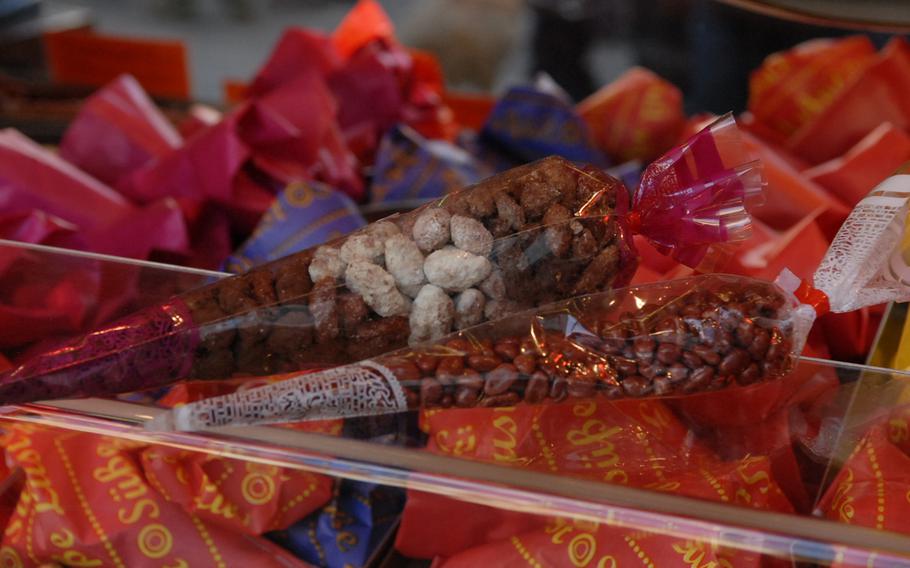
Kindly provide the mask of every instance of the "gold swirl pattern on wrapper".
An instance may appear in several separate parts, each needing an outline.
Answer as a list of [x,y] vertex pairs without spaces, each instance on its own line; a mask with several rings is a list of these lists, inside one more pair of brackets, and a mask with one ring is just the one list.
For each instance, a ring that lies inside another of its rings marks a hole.
[[173,538],[169,530],[158,522],[144,526],[140,531],[137,540],[138,547],[144,556],[154,559],[160,559],[170,553],[173,545]]
[[[465,425],[467,426],[458,427],[453,435],[449,430],[444,429],[437,432],[434,438],[437,447],[443,452],[458,456],[461,455],[473,455],[477,448],[477,439],[472,425]],[[450,436],[455,436],[451,441]]]
[[[566,544],[566,554],[571,565],[576,567],[617,568],[618,564],[614,556],[605,553],[593,563],[598,554],[598,542],[595,536],[600,526],[598,523],[585,520],[567,520],[560,517],[554,519],[552,524],[545,527],[545,533],[551,535],[550,542],[557,545]],[[643,552],[640,558],[644,558]]]
[[76,550],[70,550],[75,544],[75,536],[73,532],[65,528],[57,532],[51,533],[49,540],[52,545],[58,548],[65,549],[63,553],[53,555],[52,558],[66,566],[81,567],[93,567],[102,565],[101,559],[93,559],[86,556],[83,552]]
[[244,476],[241,484],[241,488],[244,499],[249,503],[253,505],[262,505],[270,501],[274,496],[276,491],[275,482],[271,475],[256,472],[258,473],[249,473]]
[[[518,425],[513,416],[509,414],[501,414],[504,413],[510,413],[514,411],[514,407],[495,408],[494,415],[497,415],[492,422],[494,433],[492,440],[494,449],[493,458],[495,462],[504,463],[514,463],[518,462],[524,464],[527,460],[519,456],[516,450],[517,446]],[[496,436],[500,434],[503,436]]]
[[316,197],[316,193],[310,184],[303,182],[293,182],[286,187],[285,194],[289,205],[299,208],[304,208],[310,205]]
[[24,565],[19,555],[14,548],[7,546],[3,546],[0,550],[0,567],[5,568],[22,568]]

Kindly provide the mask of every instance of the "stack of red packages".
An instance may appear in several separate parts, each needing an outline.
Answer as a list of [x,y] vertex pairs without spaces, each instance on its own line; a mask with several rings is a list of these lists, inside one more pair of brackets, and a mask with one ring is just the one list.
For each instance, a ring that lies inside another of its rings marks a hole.
[[[752,116],[744,122],[762,142],[797,170],[803,190],[796,190],[796,185],[775,185],[773,163],[769,162],[769,203],[780,202],[781,208],[755,212],[758,218],[791,238],[787,255],[801,256],[810,268],[816,260],[809,251],[817,251],[820,234],[830,239],[847,211],[874,187],[910,159],[910,106],[905,95],[910,87],[910,47],[904,38],[896,37],[878,53],[867,38],[858,36],[839,40],[817,40],[769,57],[761,68],[754,72],[751,80],[749,108]],[[879,306],[851,314],[829,315],[821,320],[821,336],[834,359],[861,361],[871,346],[882,312]],[[773,225],[785,209],[804,218],[815,216],[815,223],[790,223],[785,227]],[[794,196],[804,195],[805,206],[794,211]]]
[[324,476],[125,440],[4,421],[5,464],[22,479],[9,485],[4,496],[6,523],[0,554],[5,566],[37,566],[50,561],[69,566],[211,565],[216,566],[307,566],[292,555],[259,535],[288,526],[325,504],[331,496],[331,480]]
[[5,200],[0,223],[0,236],[31,242],[43,242],[144,259],[154,251],[170,253],[168,259],[215,268],[232,248],[231,232],[249,233],[279,189],[292,182],[320,180],[358,200],[364,196],[364,167],[371,165],[380,137],[396,123],[405,124],[432,138],[453,138],[455,125],[441,98],[442,82],[435,61],[427,55],[408,51],[395,40],[391,23],[374,0],[362,0],[331,35],[300,29],[289,30],[246,91],[245,101],[224,117],[213,110],[195,106],[178,133],[131,76],[121,77],[89,97],[59,144],[62,160],[11,130],[0,133],[0,166],[10,198]]
[[[428,451],[475,460],[610,483],[615,483],[790,514],[794,509],[775,480],[768,457],[745,455],[733,460],[722,460],[662,403],[657,401],[581,402],[554,406],[424,412],[420,427],[428,434]],[[492,563],[504,566],[522,566],[529,562],[544,565],[567,565],[571,563],[616,565],[648,559],[655,566],[683,566],[696,555],[704,562],[724,560],[738,566],[760,566],[759,555],[694,541],[586,521],[570,521],[464,503],[411,490],[395,546],[405,555],[420,558],[436,558],[441,566],[474,566]],[[452,526],[447,520],[454,516],[473,519],[470,524]]]
[[[738,119],[749,132],[745,139],[750,151],[762,161],[767,181],[765,204],[754,211],[756,221],[752,239],[741,246],[729,263],[716,266],[717,270],[767,279],[775,277],[785,265],[802,278],[809,277],[851,209],[876,186],[910,159],[910,106],[905,95],[910,87],[910,45],[898,36],[878,53],[867,38],[859,36],[835,40],[814,40],[768,57],[762,66],[753,73],[750,84],[749,111]],[[599,145],[613,157],[640,160],[667,143],[669,132],[690,133],[707,119],[694,116],[687,125],[678,90],[651,73],[636,68],[579,105],[580,113],[589,121]],[[883,309],[878,305],[847,314],[829,314],[823,318],[807,345],[807,354],[861,362],[870,349]],[[643,261],[635,282],[662,280],[685,275],[685,270],[647,253],[647,245],[642,246]],[[637,148],[631,153],[623,148]]]
[[845,523],[901,533],[910,534],[906,521],[910,512],[910,501],[907,497],[910,484],[910,408],[901,407],[873,425],[858,443],[841,468],[818,505],[819,512],[830,519]]

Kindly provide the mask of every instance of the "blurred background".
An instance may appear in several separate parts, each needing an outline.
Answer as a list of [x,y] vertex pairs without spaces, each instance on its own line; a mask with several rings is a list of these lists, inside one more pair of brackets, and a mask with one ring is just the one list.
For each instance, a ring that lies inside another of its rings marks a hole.
[[[507,86],[529,79],[538,71],[546,71],[577,101],[633,65],[646,66],[682,88],[688,111],[741,111],[745,108],[748,74],[766,55],[815,37],[829,37],[855,33],[848,30],[783,21],[709,0],[382,0],[404,44],[432,51],[440,58],[450,89],[499,93]],[[43,32],[92,27],[97,32],[127,37],[179,40],[186,47],[189,98],[212,103],[222,102],[225,79],[246,80],[262,64],[285,28],[294,25],[331,30],[355,2],[334,0],[84,0],[73,2],[51,0],[0,0],[0,77],[41,82],[49,73],[41,40]],[[834,4],[872,7],[899,20],[910,20],[910,1],[863,0]],[[886,42],[887,34],[870,34],[878,46]]]

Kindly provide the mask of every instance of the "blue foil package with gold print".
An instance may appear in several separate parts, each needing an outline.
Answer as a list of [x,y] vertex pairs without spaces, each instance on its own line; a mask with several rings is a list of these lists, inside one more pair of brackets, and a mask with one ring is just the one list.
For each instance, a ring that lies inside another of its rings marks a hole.
[[226,267],[231,272],[242,272],[254,266],[315,246],[344,235],[366,225],[365,220],[352,200],[345,195],[319,182],[308,181],[290,184],[278,195],[272,205],[263,216],[250,238],[227,260]]
[[609,166],[607,158],[595,145],[587,125],[569,102],[556,94],[529,87],[513,87],[496,103],[480,134],[481,141],[520,161],[529,162],[551,155],[558,155],[575,162],[582,162],[602,167]]
[[397,521],[404,505],[404,493],[399,489],[363,482],[343,480],[336,483],[332,501],[322,509],[287,529],[270,534],[271,539],[293,552],[299,558],[311,564],[325,568],[363,567]]
[[399,125],[386,133],[381,142],[375,163],[371,188],[371,202],[384,202],[437,198],[455,190],[474,183],[494,172],[484,169],[475,157],[461,148],[443,140],[429,140],[407,126]]

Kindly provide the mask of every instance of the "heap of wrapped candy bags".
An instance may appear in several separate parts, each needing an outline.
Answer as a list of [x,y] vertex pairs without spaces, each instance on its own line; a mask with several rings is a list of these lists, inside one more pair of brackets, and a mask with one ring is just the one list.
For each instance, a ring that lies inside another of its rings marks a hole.
[[[130,76],[122,76],[88,98],[54,153],[12,130],[0,131],[0,238],[237,273],[233,277],[188,290],[176,278],[151,301],[137,292],[137,283],[90,261],[48,283],[24,277],[27,249],[0,250],[0,403],[9,404],[82,396],[118,396],[175,409],[151,426],[189,430],[224,424],[271,423],[335,436],[358,428],[363,415],[419,410],[419,425],[407,434],[423,451],[786,513],[813,514],[858,525],[907,533],[907,411],[901,408],[873,423],[831,483],[820,489],[814,456],[826,410],[841,388],[835,374],[791,372],[799,353],[858,362],[868,353],[886,301],[907,300],[907,285],[888,277],[892,250],[900,245],[910,181],[894,173],[910,156],[910,45],[898,38],[878,52],[865,37],[816,41],[770,57],[751,77],[749,111],[740,117],[685,116],[679,90],[647,70],[635,68],[577,105],[546,81],[514,87],[498,99],[467,100],[446,91],[434,57],[401,46],[377,3],[364,0],[330,34],[291,28],[228,112],[196,106],[182,124],[171,124]],[[524,565],[623,565],[646,558],[655,566],[715,565],[768,566],[759,554],[609,526],[550,518],[162,446],[4,421],[0,558],[4,565],[124,566],[147,565],[365,566],[394,529],[397,553],[443,566]],[[381,209],[416,209],[368,225],[358,204]],[[857,227],[872,237],[858,244]]]

